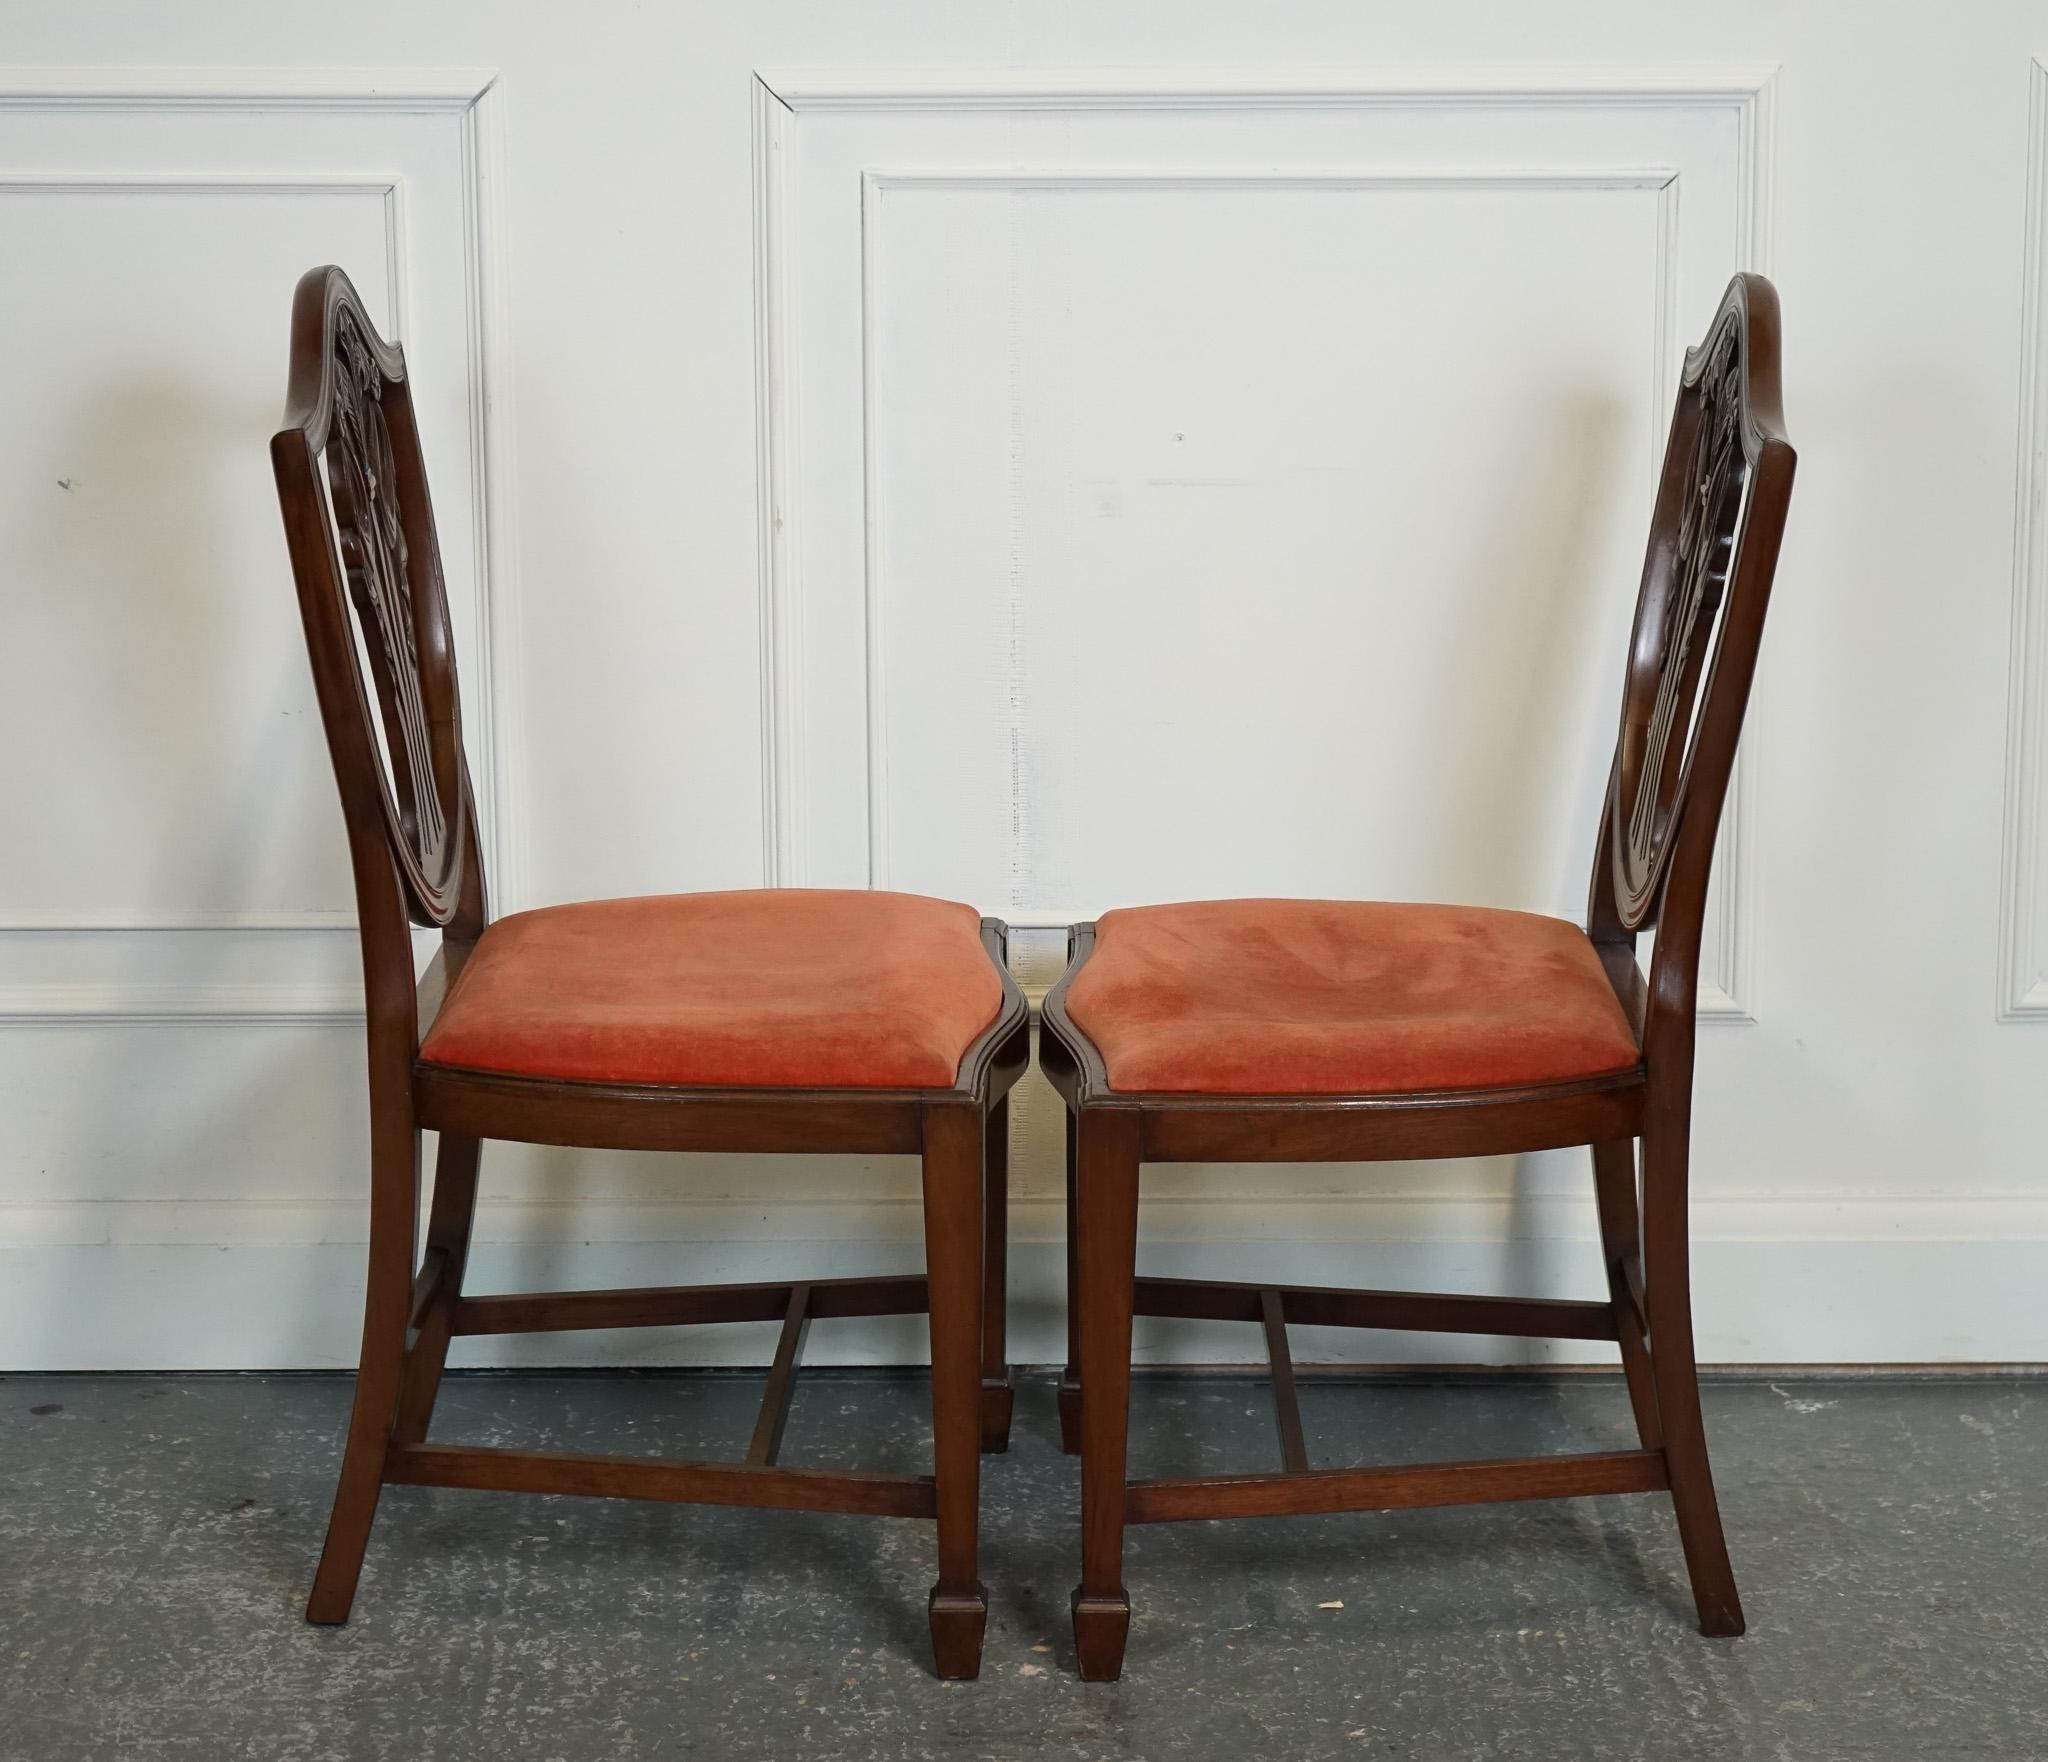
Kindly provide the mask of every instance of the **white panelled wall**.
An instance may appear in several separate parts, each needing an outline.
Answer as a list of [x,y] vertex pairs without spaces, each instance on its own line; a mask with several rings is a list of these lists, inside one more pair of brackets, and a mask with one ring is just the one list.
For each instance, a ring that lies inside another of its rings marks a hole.
[[[1132,0],[572,7],[519,3],[303,5],[0,4],[0,1369],[352,1363],[367,1225],[361,1032],[347,868],[268,472],[294,277],[338,260],[409,351],[436,496],[497,905],[770,882],[938,891],[1010,919],[1027,983],[1052,977],[1064,922],[1123,902],[1247,893],[1450,899],[1579,913],[1655,468],[1680,359],[1734,268],[1765,269],[1784,296],[1786,408],[1802,468],[1715,892],[1701,1028],[1693,1211],[1702,1356],[1739,1363],[2048,1361],[2048,14],[2025,0],[1972,5],[1315,4]],[[843,1274],[918,1263],[916,1173],[906,1162],[614,1156],[487,1150],[477,1287]],[[1161,1271],[1569,1295],[1600,1289],[1584,1156],[1461,1164],[1151,1171],[1140,1260]],[[1062,1352],[1058,1108],[1034,1075],[1015,1108],[1013,1357]],[[762,1362],[768,1336],[730,1328],[473,1343],[469,1361]],[[1488,1343],[1329,1333],[1298,1342],[1302,1358],[1472,1360]],[[920,1359],[921,1323],[881,1320],[817,1329],[815,1359]],[[1256,1330],[1140,1322],[1146,1358],[1256,1358]]]

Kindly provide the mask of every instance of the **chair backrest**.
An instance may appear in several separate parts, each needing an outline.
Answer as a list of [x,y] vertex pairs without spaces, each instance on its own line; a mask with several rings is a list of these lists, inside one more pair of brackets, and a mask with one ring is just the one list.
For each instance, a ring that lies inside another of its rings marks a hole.
[[1628,658],[1619,734],[1594,865],[1589,928],[1596,940],[1624,941],[1645,930],[1657,930],[1659,961],[1674,954],[1694,980],[1711,855],[1747,702],[1797,459],[1784,433],[1780,387],[1780,325],[1776,290],[1760,275],[1735,276],[1699,346],[1688,351],[1667,446]]
[[332,266],[306,272],[294,295],[286,426],[272,439],[272,457],[319,702],[350,836],[365,938],[403,919],[375,908],[392,898],[377,858],[386,857],[404,919],[472,937],[483,927],[483,876],[461,734],[459,692],[442,568],[403,352],[379,337],[346,273]]

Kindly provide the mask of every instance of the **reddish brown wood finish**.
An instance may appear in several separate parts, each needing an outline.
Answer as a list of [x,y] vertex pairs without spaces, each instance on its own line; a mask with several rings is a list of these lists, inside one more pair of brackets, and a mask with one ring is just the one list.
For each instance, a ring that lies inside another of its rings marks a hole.
[[1136,1482],[1127,1487],[1125,1523],[1202,1520],[1221,1517],[1323,1514],[1360,1510],[1384,1510],[1660,1490],[1668,1485],[1662,1453],[1644,1450],[1566,1455],[1538,1458],[1356,1469],[1298,1469],[1282,1475],[1224,1475]]
[[[1123,1093],[1111,1088],[1101,1055],[1065,1009],[1066,990],[1093,948],[1093,925],[1073,928],[1068,972],[1045,1002],[1039,1059],[1069,1107],[1069,1362],[1059,1390],[1063,1440],[1082,1455],[1082,1574],[1073,1609],[1081,1675],[1104,1680],[1119,1675],[1131,1610],[1122,1580],[1123,1527],[1130,1522],[1333,1511],[1669,1489],[1704,1633],[1740,1634],[1744,1624],[1716,1504],[1699,1407],[1687,1262],[1687,1170],[1698,964],[1709,868],[1773,578],[1795,463],[1780,410],[1778,301],[1766,280],[1736,276],[1700,347],[1689,352],[1673,421],[1632,639],[1620,731],[1596,848],[1587,929],[1642,1049],[1639,1067],[1611,1078],[1530,1090],[1275,1098]],[[1140,1162],[1368,1161],[1509,1153],[1591,1145],[1609,1294],[1604,1302],[1566,1303],[1435,1294],[1291,1289],[1136,1277],[1135,1252]],[[1285,1335],[1288,1322],[1618,1340],[1641,1449],[1580,1457],[1304,1471]],[[1128,1484],[1125,1455],[1133,1314],[1262,1321],[1271,1346],[1285,1471]],[[1635,953],[1640,932],[1656,933],[1647,984]]]
[[[984,919],[981,939],[1004,984],[999,1013],[964,1056],[951,1088],[929,1091],[657,1088],[501,1077],[422,1064],[416,1055],[444,992],[489,921],[474,803],[461,745],[459,694],[440,563],[403,355],[376,335],[345,275],[329,267],[302,277],[295,296],[288,412],[270,447],[316,687],[347,826],[362,935],[371,1115],[371,1240],[360,1368],[331,1525],[306,1612],[311,1621],[337,1624],[348,1617],[381,1488],[387,1484],[507,1489],[935,1519],[940,1557],[930,1622],[941,1675],[977,1674],[986,1601],[976,1575],[979,1451],[1004,1447],[1009,1414],[1003,1321],[1004,1098],[1028,1059],[1027,1009],[1007,969],[1005,927]],[[788,1284],[477,1296],[463,1291],[483,1139],[601,1148],[921,1155],[925,1171],[927,1267],[923,1274]],[[424,1442],[449,1344],[454,1335],[780,1318],[785,1333],[745,1462],[702,1463],[431,1445]],[[804,1331],[811,1318],[925,1312],[932,1317],[935,1471],[933,1476],[834,1474],[775,1466]],[[415,1265],[422,1130],[442,1135],[424,1254]],[[440,930],[441,949],[416,983],[412,926]]]

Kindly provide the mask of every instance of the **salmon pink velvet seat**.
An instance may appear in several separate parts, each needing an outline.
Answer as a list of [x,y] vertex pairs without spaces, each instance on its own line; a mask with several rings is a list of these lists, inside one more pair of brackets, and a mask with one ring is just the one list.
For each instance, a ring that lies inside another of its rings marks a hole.
[[605,1083],[745,1088],[939,1089],[952,1085],[967,1050],[995,1019],[1004,989],[981,941],[979,915],[967,905],[889,892],[777,889],[603,900],[525,911],[489,924],[456,979],[419,1055],[427,1063],[503,1074]]
[[1637,1041],[1589,938],[1573,923],[1528,913],[1444,905],[1278,899],[1209,901],[1110,911],[1097,921],[1094,954],[1076,973],[1066,999],[1070,1019],[1095,1042],[1113,1091],[1225,1095],[1382,1094],[1523,1087],[1631,1070],[1639,1060]]

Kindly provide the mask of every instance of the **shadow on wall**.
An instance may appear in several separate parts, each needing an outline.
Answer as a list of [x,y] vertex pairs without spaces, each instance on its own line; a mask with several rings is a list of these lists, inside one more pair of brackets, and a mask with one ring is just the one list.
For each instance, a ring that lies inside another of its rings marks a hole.
[[[1521,677],[1531,711],[1542,697],[1572,688],[1582,644],[1593,651],[1592,677],[1601,682],[1600,710],[1583,718],[1586,734],[1575,751],[1560,737],[1528,755],[1527,775],[1574,779],[1569,796],[1578,806],[1576,822],[1591,829],[1577,851],[1566,850],[1554,897],[1585,897],[1593,870],[1600,812],[1608,783],[1637,583],[1633,575],[1612,600],[1602,592],[1597,567],[1598,538],[1634,499],[1623,488],[1638,479],[1627,457],[1630,414],[1615,400],[1572,400],[1560,395],[1561,431],[1578,441],[1579,462],[1567,516],[1547,557],[1527,558],[1496,550],[1502,592],[1540,583],[1555,612],[1540,622],[1541,639]],[[1581,1201],[1591,1230],[1593,1185],[1588,1150],[1525,1154],[1508,1159],[1505,1231],[1497,1265],[1498,1289],[1514,1294],[1606,1296],[1601,1258],[1582,1243],[1543,1235],[1539,1225],[1545,1199],[1561,1193]],[[1490,804],[1496,824],[1514,827],[1516,872],[1529,874],[1539,865],[1542,841],[1535,820],[1507,792],[1509,773],[1502,772],[1501,793]],[[1548,1362],[1557,1355],[1550,1341],[1511,1338],[1494,1342],[1491,1357],[1517,1364]],[[1645,500],[1637,523],[1646,535],[1651,511]],[[1517,719],[1540,728],[1545,720],[1532,713]],[[1610,603],[1621,610],[1612,621],[1604,615]]]

